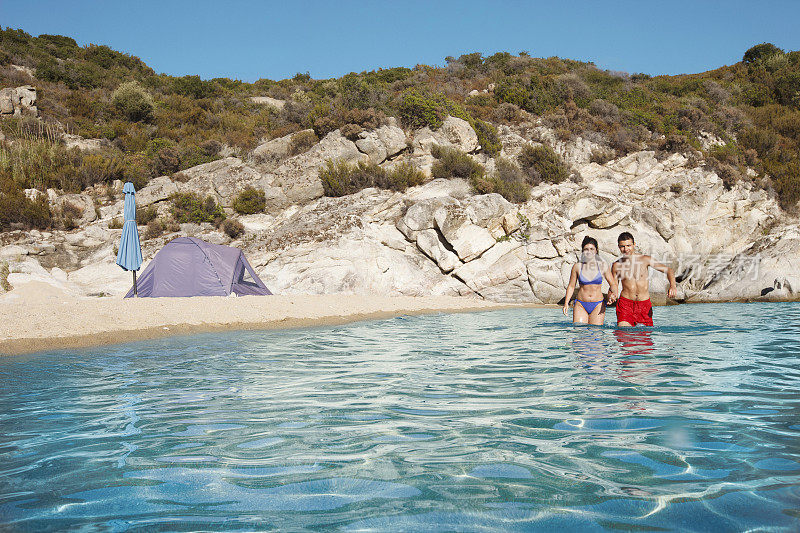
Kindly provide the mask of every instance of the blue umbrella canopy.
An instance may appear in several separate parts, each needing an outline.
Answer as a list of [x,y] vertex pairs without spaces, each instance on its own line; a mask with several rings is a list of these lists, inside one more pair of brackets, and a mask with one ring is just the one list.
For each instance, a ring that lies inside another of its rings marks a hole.
[[125,270],[130,271],[134,271],[138,270],[143,262],[139,237],[136,221],[135,189],[132,183],[128,182],[124,184],[124,222],[116,263]]

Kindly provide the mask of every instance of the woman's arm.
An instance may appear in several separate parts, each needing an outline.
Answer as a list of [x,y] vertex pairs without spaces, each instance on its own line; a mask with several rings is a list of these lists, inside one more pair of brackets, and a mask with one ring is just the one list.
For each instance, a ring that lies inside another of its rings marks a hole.
[[578,268],[577,264],[572,267],[569,283],[567,287],[566,292],[563,309],[564,316],[568,316],[569,302],[572,296],[576,285],[577,280]]

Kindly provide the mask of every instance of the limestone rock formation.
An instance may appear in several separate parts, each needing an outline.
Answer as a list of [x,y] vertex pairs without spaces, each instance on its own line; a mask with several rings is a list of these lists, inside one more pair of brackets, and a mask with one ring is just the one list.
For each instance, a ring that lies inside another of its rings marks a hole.
[[68,194],[58,197],[54,204],[56,208],[59,212],[67,212],[76,214],[74,222],[79,226],[83,226],[93,221],[97,218],[93,199],[89,196],[85,194]]
[[[601,258],[610,262],[618,256],[617,237],[622,230],[634,233],[637,249],[673,267],[679,278],[679,299],[691,302],[755,299],[800,299],[800,232],[797,218],[782,212],[771,193],[740,182],[727,190],[719,176],[678,153],[665,157],[650,151],[634,152],[601,165],[589,161],[593,143],[580,139],[555,146],[570,163],[575,180],[532,187],[529,201],[515,205],[496,194],[476,195],[464,179],[436,179],[401,193],[371,188],[340,198],[325,198],[318,173],[327,160],[370,161],[388,168],[405,161],[423,169],[433,163],[429,148],[436,143],[472,152],[478,149],[477,138],[467,122],[449,116],[440,130],[424,129],[407,133],[393,123],[360,134],[355,143],[334,130],[303,154],[289,156],[290,135],[260,145],[253,159],[228,157],[183,171],[186,182],[160,176],[136,193],[138,206],[156,205],[161,214],[168,212],[168,200],[176,191],[210,195],[228,209],[241,189],[251,185],[267,193],[266,212],[240,217],[246,232],[232,244],[242,247],[263,280],[275,292],[296,293],[345,292],[358,293],[471,295],[499,301],[555,303],[563,298],[571,267],[578,258],[581,240],[588,234],[599,241]],[[8,262],[18,283],[35,278],[85,294],[123,294],[130,281],[112,262],[121,230],[109,228],[113,219],[122,215],[121,182],[110,191],[120,198],[100,206],[98,219],[92,195],[46,191],[51,205],[56,210],[70,202],[80,211],[77,230],[10,232],[1,235],[0,260]],[[504,157],[515,158],[525,145],[549,139],[549,130],[532,122],[519,127],[499,126]],[[180,234],[189,234],[228,245],[232,239],[211,225],[183,224],[179,232],[143,241],[143,253],[147,262],[166,241]],[[665,301],[666,279],[661,273],[651,274],[653,301]],[[474,153],[490,167],[493,160]],[[106,197],[99,188],[93,193],[96,198]],[[44,193],[29,190],[30,197]]]
[[275,204],[282,207],[292,203],[301,203],[321,197],[323,193],[323,187],[318,175],[319,169],[323,167],[327,160],[336,160],[349,162],[368,161],[368,156],[359,151],[355,143],[342,136],[338,129],[326,135],[321,141],[306,152],[295,156],[288,159],[274,170],[272,184],[281,188],[284,197]]
[[468,153],[476,151],[480,146],[478,140],[477,135],[469,123],[462,119],[450,116],[447,116],[442,125],[438,130],[432,130],[428,128],[423,128],[415,132],[413,143],[415,152],[430,152],[431,147],[434,145],[453,147]]
[[260,104],[269,106],[279,111],[282,110],[285,105],[285,100],[276,99],[271,97],[265,96],[254,96],[250,97],[250,101],[256,104]]
[[77,135],[63,133],[61,136],[61,140],[68,149],[76,148],[82,151],[100,151],[104,149],[108,149],[112,147],[111,142],[106,139],[87,139]]
[[363,132],[359,134],[359,139],[355,141],[357,148],[369,157],[370,162],[377,164],[381,163],[390,157],[394,156],[406,148],[406,136],[404,131],[397,126],[385,125],[375,130]]
[[212,195],[221,206],[229,207],[238,193],[247,185],[260,181],[262,177],[260,173],[236,157],[229,157],[217,160],[182,171],[187,180],[179,189],[194,192],[203,197]]
[[38,116],[38,111],[36,104],[37,95],[35,87],[28,85],[12,88],[6,88],[0,89],[0,116],[5,116],[9,115],[18,116],[25,115]]
[[267,163],[277,163],[289,157],[292,140],[295,136],[313,134],[313,129],[306,129],[264,142],[260,144],[254,149],[252,154],[258,162]]

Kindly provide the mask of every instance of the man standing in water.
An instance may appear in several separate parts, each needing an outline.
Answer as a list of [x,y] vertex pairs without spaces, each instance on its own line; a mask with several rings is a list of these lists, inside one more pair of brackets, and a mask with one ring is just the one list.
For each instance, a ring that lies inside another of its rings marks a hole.
[[650,256],[635,253],[635,243],[632,234],[628,232],[622,232],[618,238],[618,246],[623,256],[612,265],[612,274],[621,281],[622,290],[616,304],[617,326],[633,326],[638,323],[648,326],[653,326],[652,313],[652,306],[649,294],[649,266],[666,274],[670,284],[667,294],[667,298],[674,298],[676,291],[676,282],[674,272],[670,267],[657,262]]

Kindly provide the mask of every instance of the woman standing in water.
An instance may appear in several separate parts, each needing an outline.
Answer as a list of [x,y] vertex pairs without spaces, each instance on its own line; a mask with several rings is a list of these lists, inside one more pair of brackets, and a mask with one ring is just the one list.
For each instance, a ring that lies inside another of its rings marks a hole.
[[579,262],[572,267],[570,279],[566,292],[563,310],[564,316],[568,315],[569,302],[575,289],[576,282],[580,282],[573,310],[573,323],[586,323],[596,325],[603,325],[605,316],[606,304],[601,288],[604,277],[608,282],[610,289],[608,295],[608,303],[613,303],[618,292],[617,281],[611,272],[610,268],[599,258],[597,241],[593,238],[586,236],[582,243],[582,254]]

